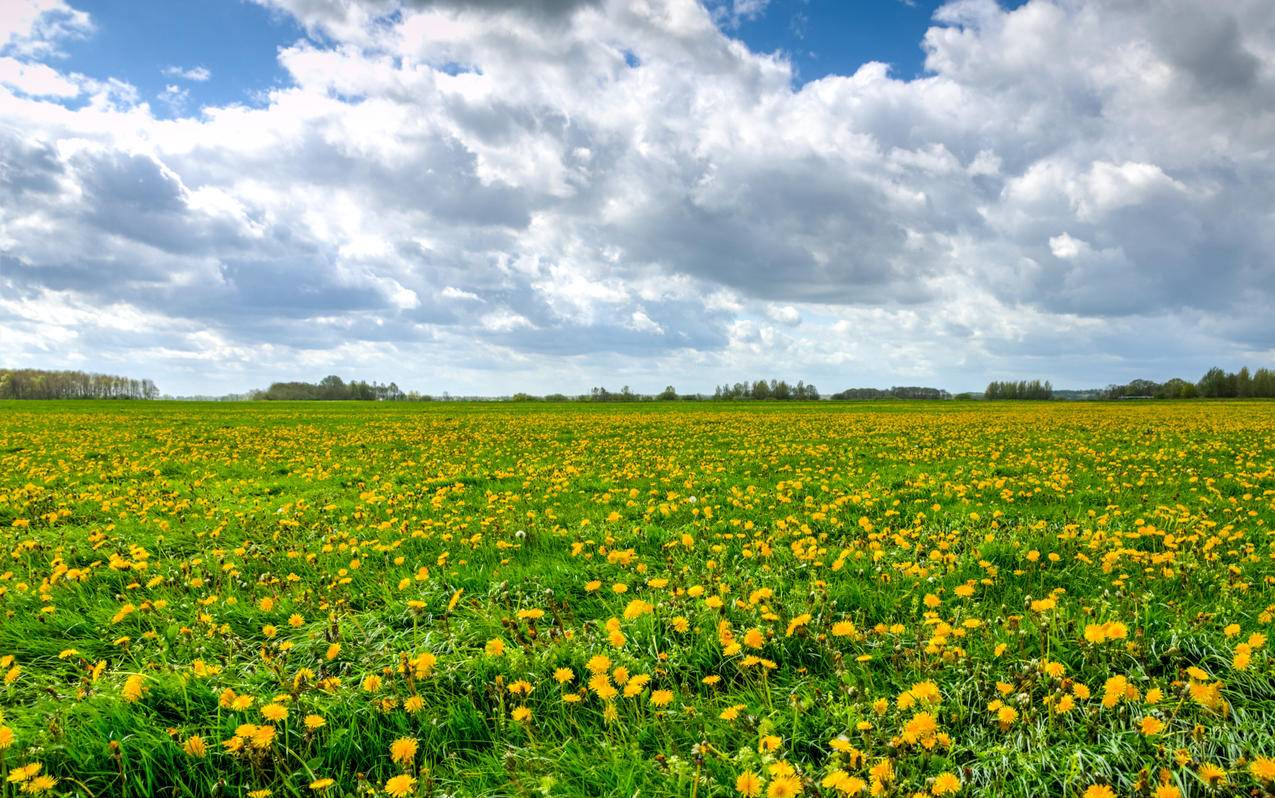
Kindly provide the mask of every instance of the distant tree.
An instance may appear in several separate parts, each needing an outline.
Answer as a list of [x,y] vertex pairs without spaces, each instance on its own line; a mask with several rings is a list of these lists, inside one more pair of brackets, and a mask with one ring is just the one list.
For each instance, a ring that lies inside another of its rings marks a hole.
[[1052,385],[1049,381],[1031,380],[1032,381],[994,381],[989,384],[984,394],[985,398],[991,400],[1048,400],[1053,398],[1053,390]]
[[1199,394],[1204,397],[1212,398],[1233,397],[1237,395],[1236,374],[1228,375],[1223,369],[1215,367],[1210,369],[1200,380],[1197,385]]
[[76,371],[56,371],[32,369],[0,369],[0,399],[157,399],[161,392],[150,379],[137,380],[114,375],[99,374]]
[[657,399],[663,401],[673,401],[678,399],[678,395],[673,385],[668,385],[657,397]]
[[1168,399],[1180,399],[1193,398],[1198,395],[1198,390],[1196,384],[1179,378],[1172,378],[1161,385],[1156,397]]

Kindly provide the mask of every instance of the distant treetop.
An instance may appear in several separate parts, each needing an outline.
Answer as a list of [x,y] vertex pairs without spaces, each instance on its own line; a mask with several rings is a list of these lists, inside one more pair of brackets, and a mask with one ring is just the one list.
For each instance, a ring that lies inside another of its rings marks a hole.
[[0,369],[0,399],[155,399],[159,397],[159,390],[151,380],[69,370]]

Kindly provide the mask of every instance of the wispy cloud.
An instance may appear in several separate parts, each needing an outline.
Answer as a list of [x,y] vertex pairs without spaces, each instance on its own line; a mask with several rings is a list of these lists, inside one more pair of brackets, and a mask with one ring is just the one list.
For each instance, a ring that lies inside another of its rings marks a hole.
[[177,66],[169,66],[162,69],[162,74],[168,77],[177,78],[190,81],[199,82],[204,82],[209,80],[212,76],[211,71],[205,67],[201,66],[197,66],[189,68],[185,68]]

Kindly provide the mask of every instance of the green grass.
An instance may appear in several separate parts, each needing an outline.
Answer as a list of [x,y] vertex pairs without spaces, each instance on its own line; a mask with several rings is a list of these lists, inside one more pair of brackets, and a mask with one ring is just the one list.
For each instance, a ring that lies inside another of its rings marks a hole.
[[[0,403],[0,522],[8,553],[0,569],[0,657],[10,657],[0,708],[16,742],[0,754],[3,774],[34,761],[58,781],[52,793],[135,796],[310,795],[313,779],[334,779],[324,795],[383,794],[388,778],[408,770],[420,796],[731,796],[744,770],[775,786],[786,762],[805,795],[839,795],[822,781],[835,768],[870,783],[872,766],[889,759],[895,775],[882,794],[926,792],[943,771],[958,775],[965,795],[1080,796],[1090,784],[1109,783],[1119,795],[1149,796],[1164,777],[1184,795],[1266,794],[1252,760],[1275,755],[1275,669],[1266,643],[1275,613],[1275,404],[1259,402],[1116,404],[961,403],[538,405],[72,403]],[[600,654],[650,681],[638,695],[605,701],[587,687],[589,658]],[[908,720],[928,708],[943,735],[930,747],[901,738]],[[244,724],[275,727],[269,745],[237,754],[224,746]],[[899,696],[930,680],[942,694],[936,707],[908,706]],[[1085,642],[1086,625],[1120,621],[1128,636],[1105,643]],[[427,651],[438,659],[429,676],[408,679],[403,660]],[[410,766],[390,761],[390,743],[403,736],[420,742]],[[1137,693],[1102,707],[1105,682],[1124,675]],[[720,632],[725,621],[735,641],[760,628],[763,647],[733,652]],[[1050,708],[1076,682],[1093,692],[1065,713]],[[1206,788],[1198,769],[1207,762],[1225,770],[1227,783]],[[997,700],[1016,708],[1015,722],[1002,726],[988,706]],[[131,674],[144,676],[144,696],[128,702],[123,687]],[[267,721],[260,709],[275,700],[289,710],[285,721]],[[1220,702],[1193,699],[1192,685],[1216,685]],[[253,698],[247,709],[225,707],[225,690]],[[196,734],[208,746],[202,759],[182,750]],[[1166,724],[1156,736],[1138,731],[1147,715]],[[632,599],[649,602],[651,612],[626,618]],[[0,795],[18,795],[31,779],[4,783]],[[673,692],[667,707],[650,703],[654,689]],[[843,735],[863,759],[833,750]],[[508,690],[520,678],[534,687],[524,698]],[[625,635],[622,647],[609,640],[608,620]],[[556,668],[572,668],[574,682],[558,685]],[[317,732],[303,726],[308,713],[327,721]],[[775,751],[758,750],[764,735],[781,738]],[[484,653],[489,639],[503,640],[502,656]],[[1056,607],[1040,613],[1031,604],[1052,595]],[[855,624],[853,636],[832,634],[839,621]],[[1044,673],[1046,661],[1064,666],[1062,679]],[[512,720],[517,706],[532,710],[530,722]]]

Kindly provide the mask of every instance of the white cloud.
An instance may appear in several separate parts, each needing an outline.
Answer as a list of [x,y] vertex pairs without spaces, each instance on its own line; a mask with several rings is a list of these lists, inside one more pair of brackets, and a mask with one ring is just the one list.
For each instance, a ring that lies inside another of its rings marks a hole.
[[790,305],[779,306],[775,305],[768,305],[765,312],[768,317],[777,322],[784,325],[794,327],[801,323],[801,314],[794,306]]
[[48,65],[40,63],[26,63],[8,56],[0,58],[0,83],[28,95],[68,98],[77,96],[80,92],[79,85]]
[[1085,242],[1074,238],[1065,232],[1056,236],[1050,237],[1049,242],[1050,251],[1056,258],[1067,259],[1075,258],[1081,253],[1082,249],[1088,246]]
[[56,56],[61,54],[57,46],[61,40],[84,37],[94,29],[88,13],[73,8],[64,0],[4,0],[0,12],[0,53],[9,52],[29,56]]
[[190,96],[188,90],[175,84],[169,84],[157,95],[157,99],[166,105],[175,112],[179,112],[183,110]]
[[177,66],[169,66],[162,69],[162,74],[166,76],[196,82],[205,82],[211,79],[212,75],[211,71],[203,66],[197,66],[189,68],[185,68]]

